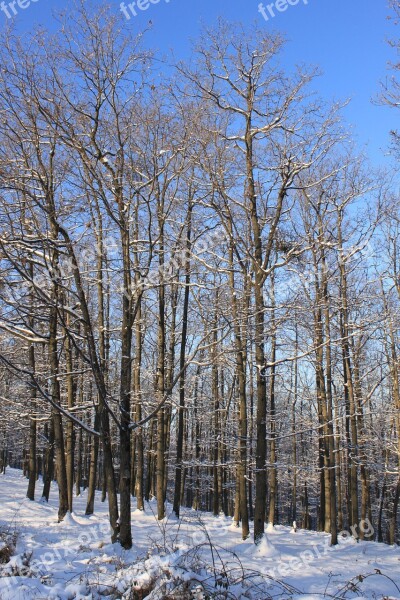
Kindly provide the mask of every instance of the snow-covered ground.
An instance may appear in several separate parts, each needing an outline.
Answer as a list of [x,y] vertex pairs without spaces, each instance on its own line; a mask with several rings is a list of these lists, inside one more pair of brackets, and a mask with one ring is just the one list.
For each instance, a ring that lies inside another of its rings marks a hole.
[[8,565],[1,565],[0,600],[61,599],[93,600],[101,598],[124,599],[147,598],[151,600],[223,598],[229,599],[242,598],[302,598],[306,600],[325,598],[381,598],[400,599],[400,548],[369,542],[342,539],[339,547],[329,548],[329,535],[298,530],[295,534],[288,527],[269,528],[264,543],[256,551],[250,540],[243,542],[240,533],[227,518],[185,510],[179,522],[170,516],[160,524],[153,515],[155,505],[148,503],[145,513],[133,512],[134,549],[125,551],[109,542],[106,504],[96,501],[96,514],[90,517],[84,515],[86,496],[75,499],[75,510],[62,524],[57,524],[57,497],[54,485],[49,504],[29,501],[25,498],[27,482],[20,471],[8,469],[6,475],[0,476],[0,530],[18,534],[15,555]]

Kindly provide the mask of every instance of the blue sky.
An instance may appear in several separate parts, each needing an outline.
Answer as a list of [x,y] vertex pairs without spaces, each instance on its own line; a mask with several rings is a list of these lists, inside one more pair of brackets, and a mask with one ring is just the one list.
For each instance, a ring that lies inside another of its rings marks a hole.
[[[306,0],[300,0],[296,6],[289,6],[284,13],[274,9],[275,17],[266,21],[258,11],[259,0],[168,0],[159,0],[158,4],[150,5],[147,11],[137,10],[137,15],[126,21],[126,27],[135,31],[145,28],[150,18],[154,26],[147,37],[150,44],[164,53],[172,49],[179,58],[185,58],[190,50],[190,39],[196,38],[202,23],[213,24],[219,16],[249,24],[255,21],[267,31],[278,30],[286,34],[288,41],[282,60],[289,68],[296,63],[319,65],[324,75],[313,85],[327,100],[352,98],[352,103],[344,110],[348,123],[352,125],[359,144],[368,144],[368,152],[375,164],[384,164],[389,142],[389,131],[397,127],[397,112],[381,106],[374,105],[371,100],[378,95],[380,81],[386,77],[388,61],[395,60],[394,52],[387,45],[387,39],[400,33],[387,18],[390,13],[386,0]],[[18,15],[14,18],[20,31],[32,28],[36,22],[51,28],[53,11],[67,8],[73,4],[67,0],[37,0],[24,9],[18,8]],[[120,11],[120,0],[110,0],[116,11]],[[3,26],[10,20],[1,12],[0,17]],[[266,0],[263,5],[271,3]]]

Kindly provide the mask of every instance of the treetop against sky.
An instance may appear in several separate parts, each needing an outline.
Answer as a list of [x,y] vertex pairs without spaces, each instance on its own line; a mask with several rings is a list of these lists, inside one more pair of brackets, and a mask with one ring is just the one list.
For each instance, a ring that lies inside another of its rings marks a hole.
[[[391,12],[387,1],[365,0],[281,0],[260,2],[253,0],[146,0],[126,1],[112,0],[109,4],[121,17],[123,27],[136,31],[147,29],[146,37],[148,45],[159,52],[159,56],[166,56],[172,50],[177,58],[186,58],[190,52],[191,41],[196,38],[202,26],[215,23],[219,16],[248,25],[254,22],[272,32],[281,31],[288,39],[282,58],[285,67],[290,68],[299,63],[320,66],[322,75],[314,84],[327,100],[351,100],[345,111],[346,117],[354,132],[360,146],[368,145],[368,153],[376,164],[384,162],[390,138],[389,133],[393,126],[393,115],[390,109],[372,101],[378,97],[380,81],[388,74],[387,66],[395,58],[387,42],[394,33],[395,25],[389,19]],[[57,27],[57,14],[64,12],[67,16],[74,11],[73,3],[68,0],[3,0],[0,4],[0,26],[4,28],[13,25],[19,31],[32,31],[38,24],[50,29]]]

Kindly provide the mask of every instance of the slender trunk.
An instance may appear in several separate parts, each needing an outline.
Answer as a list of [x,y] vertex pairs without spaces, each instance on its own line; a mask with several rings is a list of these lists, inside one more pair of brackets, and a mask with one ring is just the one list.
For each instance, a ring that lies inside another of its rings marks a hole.
[[[235,519],[240,517],[242,524],[242,538],[247,539],[249,535],[249,519],[246,475],[247,477],[247,455],[248,433],[247,402],[246,379],[246,352],[243,340],[243,334],[245,315],[239,315],[239,303],[236,292],[234,264],[234,248],[232,242],[229,251],[229,277],[232,313],[235,342],[236,371],[238,384],[239,406],[239,422],[238,426],[239,434],[239,438],[237,478],[237,492],[235,498]],[[229,220],[229,232],[232,240],[233,232],[232,222]],[[245,278],[244,295],[248,293]],[[247,297],[243,305],[247,308]],[[244,273],[244,277],[247,278],[247,273]]]
[[[217,321],[217,309],[214,314],[213,325],[213,342],[211,356],[211,382],[213,405],[213,427],[214,431],[212,452],[213,462],[213,513],[215,517],[219,515],[220,498],[219,479],[218,475],[219,465],[219,451],[220,429],[220,409],[219,386],[219,378],[218,365],[216,359],[218,338]],[[218,291],[215,306],[218,307]]]
[[[353,349],[354,361],[354,369],[355,391],[357,402],[358,423],[359,435],[358,437],[359,445],[360,477],[361,483],[361,519],[364,523],[368,518],[370,523],[372,523],[372,512],[370,488],[370,479],[367,465],[368,461],[365,445],[365,431],[364,424],[363,403],[360,373],[360,366],[358,360],[359,358]],[[360,539],[364,540],[364,532],[362,528],[360,528],[359,535]]]
[[108,494],[109,516],[112,533],[112,542],[118,541],[119,533],[119,520],[117,494],[114,471],[110,430],[109,411],[107,402],[108,396],[105,380],[104,370],[98,357],[94,330],[92,326],[92,321],[79,266],[74,247],[67,230],[58,223],[55,217],[54,205],[49,205],[49,215],[53,229],[60,233],[65,242],[66,250],[71,261],[73,274],[77,297],[79,301],[90,363],[93,375],[99,395],[100,428],[103,451],[104,481]]
[[[331,534],[331,545],[335,545],[338,543],[337,534],[337,509],[336,486],[335,442],[333,418],[333,397],[332,384],[333,380],[332,371],[331,334],[331,324],[328,285],[328,274],[324,247],[322,247],[322,265],[323,271],[322,276],[325,326],[326,342],[326,405],[325,426],[324,430],[325,436],[325,446],[326,464],[325,477],[329,482],[326,488],[326,493],[328,497],[326,499],[327,507],[326,514],[329,514],[329,519],[325,523],[325,531]],[[320,223],[320,233],[322,237],[322,223]]]
[[275,524],[276,512],[277,490],[277,463],[276,436],[276,416],[275,393],[276,365],[275,367],[277,339],[275,316],[275,304],[274,277],[272,274],[271,279],[271,303],[272,307],[271,316],[271,361],[272,365],[269,371],[270,383],[269,395],[270,397],[270,411],[269,415],[270,433],[269,456],[270,465],[269,476],[269,503],[268,522],[273,525]]
[[296,424],[296,408],[298,397],[298,325],[296,322],[295,327],[295,349],[294,372],[294,398],[292,404],[292,449],[293,473],[292,496],[292,513],[291,518],[293,525],[297,520],[297,447]]
[[344,526],[343,511],[343,503],[342,480],[342,461],[341,438],[340,416],[338,402],[337,398],[335,396],[334,410],[335,422],[336,420],[335,436],[337,452],[336,466],[337,468],[337,475],[336,479],[337,485],[337,507],[338,527],[338,531],[343,531]]
[[201,448],[200,450],[200,423],[198,417],[198,415],[199,377],[200,379],[201,368],[199,364],[196,373],[194,392],[194,409],[193,407],[194,415],[194,429],[192,430],[194,435],[194,452],[195,464],[194,487],[193,502],[192,506],[194,510],[200,510],[200,472],[199,465]]
[[176,457],[175,484],[173,508],[175,515],[179,518],[181,497],[183,496],[182,483],[182,467],[185,419],[185,382],[186,376],[184,368],[186,357],[187,334],[190,290],[190,262],[191,240],[192,203],[190,202],[188,207],[187,222],[186,256],[185,265],[185,283],[183,305],[182,328],[180,352],[180,361],[179,365],[181,374],[179,384],[179,406],[178,417],[177,440]]
[[[156,468],[156,490],[158,519],[163,520],[165,516],[164,489],[165,463],[165,411],[164,407],[159,410],[157,418],[157,445]],[[161,285],[159,292],[159,311],[158,334],[158,359],[156,385],[157,401],[160,402],[163,397],[165,390],[165,296],[164,285]]]
[[[164,200],[162,196],[159,201],[158,210],[159,236],[159,251],[158,255],[159,263],[159,271],[161,279],[158,292],[158,312],[157,345],[158,353],[157,362],[156,385],[156,396],[157,402],[161,402],[165,392],[165,366],[166,344],[165,303],[165,290],[166,286],[164,269],[165,265],[164,228]],[[165,500],[164,496],[165,490],[165,406],[158,411],[157,420],[157,440],[156,463],[156,484],[157,512],[158,520],[163,520],[165,516]]]
[[319,430],[318,433],[318,447],[319,451],[318,460],[320,480],[320,499],[317,528],[320,532],[330,528],[330,504],[329,499],[330,491],[329,480],[327,476],[327,471],[329,464],[327,450],[325,430],[326,418],[326,396],[323,347],[324,347],[320,285],[317,273],[315,283],[316,289],[316,293],[315,326],[316,367],[316,380],[317,402]]
[[148,503],[150,497],[155,495],[155,490],[153,484],[154,476],[153,471],[154,473],[154,440],[155,434],[156,422],[154,419],[150,424],[148,441],[147,462],[146,482],[145,487],[145,499]]
[[[54,428],[54,444],[56,463],[57,480],[59,492],[59,499],[58,520],[62,521],[65,515],[68,511],[68,496],[66,467],[64,437],[62,419],[59,409],[53,406],[51,412]],[[52,376],[51,383],[51,395],[53,403],[57,406],[61,406],[61,395],[59,377],[59,364],[57,342],[57,311],[58,295],[57,284],[55,284],[53,291],[53,305],[50,310],[49,325],[49,341],[48,345],[49,351],[49,359],[50,371]]]
[[[234,512],[233,521],[236,527],[239,528],[241,515],[240,514],[240,490],[241,492],[240,479],[241,475],[239,471],[239,465],[236,470],[236,478],[237,484],[235,488],[234,508]],[[239,460],[240,462],[240,458],[239,456]]]
[[54,473],[54,426],[52,418],[50,424],[46,423],[44,429],[44,436],[47,441],[46,448],[44,452],[43,465],[43,485],[42,498],[48,502],[50,493],[51,483],[53,481]]
[[[174,376],[176,340],[177,336],[176,330],[177,312],[179,285],[171,284],[170,302],[171,302],[170,314],[169,337],[169,347],[166,359],[166,367],[165,380],[167,389],[171,389]],[[169,457],[171,434],[172,411],[172,407],[170,403],[167,403],[165,407],[164,418],[164,444],[165,448],[164,453],[164,503],[167,498],[168,479]]]
[[[97,475],[97,467],[99,447],[99,438],[95,435],[92,441],[90,461],[89,476],[88,489],[87,502],[85,514],[90,515],[94,513],[94,506],[96,485]],[[95,408],[94,426],[94,430],[97,431],[99,430],[99,417],[97,408]]]
[[[135,355],[133,373],[133,387],[135,398],[135,418],[138,423],[142,418],[142,405],[141,382],[142,343],[142,314],[141,299],[138,309],[135,326]],[[143,432],[142,428],[138,428],[135,432],[136,456],[135,485],[135,492],[137,503],[137,509],[143,511],[144,509],[144,453]]]
[[119,485],[120,497],[120,522],[119,541],[124,549],[130,549],[132,545],[131,518],[131,432],[130,428],[131,414],[132,368],[131,360],[132,356],[132,343],[134,316],[132,303],[133,297],[132,292],[129,225],[125,221],[125,208],[122,202],[122,198],[119,198],[119,209],[121,224],[121,240],[123,267],[123,279],[124,291],[122,302],[121,347],[120,382],[120,481]]
[[257,369],[256,392],[256,471],[254,525],[254,543],[259,544],[263,537],[265,529],[265,517],[267,493],[266,450],[266,420],[267,416],[266,409],[266,381],[262,370],[265,364],[264,337],[264,308],[261,279],[259,273],[256,277],[255,294],[255,309],[256,313],[255,322],[256,349],[255,354]]
[[358,435],[356,407],[351,356],[350,351],[350,332],[348,300],[347,275],[343,249],[342,228],[343,215],[341,210],[338,214],[338,221],[337,228],[338,234],[339,256],[340,294],[341,305],[340,308],[340,322],[342,345],[342,356],[344,376],[344,387],[346,411],[347,459],[348,457],[348,497],[349,529],[358,528],[359,521],[358,500],[358,469],[357,465],[358,443]]
[[[84,450],[83,441],[83,431],[80,427],[78,431],[77,448],[77,455],[76,466],[75,483],[76,495],[78,498],[81,494],[82,481],[83,473],[83,454]],[[84,377],[83,373],[80,379],[78,404],[83,406],[84,388]],[[91,398],[92,382],[90,382],[90,388],[89,398]]]
[[[31,414],[29,436],[29,478],[27,494],[27,498],[33,502],[35,495],[35,488],[37,476],[37,424],[36,420],[37,400],[37,392],[36,388],[30,388],[31,398]],[[29,350],[29,366],[32,373],[35,373],[35,352],[34,345],[31,343]]]
[[[67,485],[68,509],[71,513],[73,509],[73,495],[74,473],[75,435],[73,422],[68,418],[66,425],[66,467]],[[66,337],[65,344],[67,379],[67,406],[70,411],[75,406],[76,390],[76,381],[73,372],[73,359],[71,343],[67,333]],[[70,321],[69,315],[65,316],[67,328],[69,327]]]
[[83,442],[83,435],[82,428],[79,428],[78,434],[77,445],[77,460],[76,464],[75,485],[76,495],[78,498],[81,494],[82,480],[82,464]]
[[383,527],[382,529],[383,515],[384,504],[386,497],[386,476],[385,474],[383,481],[380,496],[380,498],[378,516],[377,539],[378,542],[382,543],[383,541]]

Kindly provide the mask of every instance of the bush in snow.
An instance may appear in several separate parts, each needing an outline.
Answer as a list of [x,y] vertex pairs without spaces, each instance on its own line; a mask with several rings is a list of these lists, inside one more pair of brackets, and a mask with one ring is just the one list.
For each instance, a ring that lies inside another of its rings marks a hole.
[[15,549],[18,535],[16,531],[10,531],[10,529],[0,529],[0,564],[7,564],[15,552]]
[[280,595],[298,593],[298,591],[270,577],[245,568],[236,554],[211,543],[207,542],[191,548],[180,549],[168,555],[153,555],[118,572],[115,584],[115,598],[126,600],[183,600],[267,600]]

